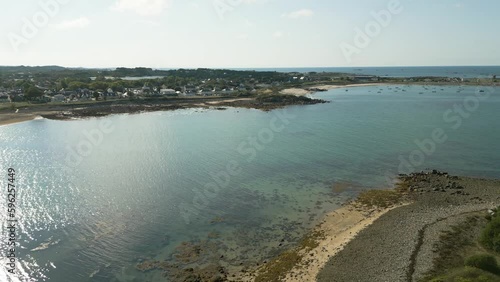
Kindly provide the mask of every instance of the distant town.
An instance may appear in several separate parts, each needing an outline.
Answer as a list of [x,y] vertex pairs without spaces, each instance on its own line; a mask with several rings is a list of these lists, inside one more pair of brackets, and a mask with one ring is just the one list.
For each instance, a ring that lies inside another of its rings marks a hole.
[[[474,79],[428,77],[408,78],[392,78],[338,73],[314,72],[303,73],[293,72],[288,73],[264,71],[246,71],[203,69],[156,70],[149,68],[119,68],[111,70],[93,69],[73,69],[54,66],[38,67],[21,67],[0,67],[0,103],[28,102],[37,104],[50,103],[69,103],[87,101],[105,101],[109,99],[146,99],[150,97],[205,97],[209,96],[228,97],[246,97],[264,94],[276,94],[284,89],[297,87],[306,89],[315,85],[324,84],[341,85],[367,83],[416,83],[479,84],[488,82]],[[496,77],[492,77],[491,81],[496,82]]]

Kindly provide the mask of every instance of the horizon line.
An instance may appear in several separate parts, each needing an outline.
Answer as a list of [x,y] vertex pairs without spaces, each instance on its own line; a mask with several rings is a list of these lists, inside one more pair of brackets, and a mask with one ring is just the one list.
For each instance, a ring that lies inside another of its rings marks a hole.
[[225,70],[223,69],[232,70],[246,70],[269,69],[317,69],[340,68],[400,68],[437,67],[500,67],[500,65],[400,65],[378,66],[317,66],[273,67],[161,67],[139,66],[125,66],[95,67],[75,66],[51,65],[22,65],[0,65],[0,67],[26,67],[30,68],[41,67],[59,67],[69,69],[108,69],[127,68],[131,69],[138,68],[149,68],[155,70],[168,70],[191,69],[204,69]]

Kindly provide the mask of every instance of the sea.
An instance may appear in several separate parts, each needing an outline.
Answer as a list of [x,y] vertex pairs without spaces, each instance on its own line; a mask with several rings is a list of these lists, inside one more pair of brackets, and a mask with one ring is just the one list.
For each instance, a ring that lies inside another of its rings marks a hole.
[[334,67],[300,68],[240,68],[235,70],[275,71],[278,72],[296,72],[300,73],[319,72],[346,73],[356,75],[369,75],[383,77],[395,77],[399,78],[410,77],[447,77],[470,78],[490,78],[495,75],[500,77],[500,66],[422,66],[408,67]]
[[[335,89],[311,95],[330,103],[290,107],[267,112],[250,109],[196,109],[121,115],[65,121],[41,119],[0,127],[0,219],[2,226],[0,237],[1,260],[0,281],[149,281],[170,281],[164,270],[140,271],[136,266],[149,261],[163,261],[182,267],[201,267],[214,263],[230,269],[261,263],[294,246],[326,213],[335,209],[364,190],[392,188],[397,174],[432,169],[447,171],[453,174],[485,178],[500,178],[500,126],[500,87],[384,85]],[[15,259],[7,258],[10,238],[15,240]],[[7,201],[14,197],[15,211],[8,211]],[[14,237],[11,236],[10,219],[16,219]],[[15,195],[8,196],[9,183],[15,186]],[[16,274],[12,276],[8,271],[11,260]]]

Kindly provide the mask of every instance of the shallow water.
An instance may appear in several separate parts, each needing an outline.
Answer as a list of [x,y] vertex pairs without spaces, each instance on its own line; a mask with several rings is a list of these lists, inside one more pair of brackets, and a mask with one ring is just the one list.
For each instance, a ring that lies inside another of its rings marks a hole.
[[[399,172],[400,158],[410,161],[411,153],[420,148],[414,142],[432,138],[432,131],[439,127],[448,137],[445,143],[437,144],[432,154],[424,154],[423,163],[413,169],[435,168],[463,175],[498,178],[500,173],[499,89],[479,93],[475,87],[380,86],[339,89],[316,94],[316,97],[332,101],[328,104],[297,106],[270,112],[242,109],[229,109],[224,111],[190,110],[114,116],[74,121],[40,120],[0,127],[0,169],[5,176],[0,182],[3,188],[7,185],[6,170],[11,167],[17,170],[19,234],[18,269],[33,281],[43,281],[44,276],[56,281],[165,281],[160,271],[143,274],[134,268],[139,261],[153,259],[173,259],[172,253],[181,242],[204,243],[211,253],[197,261],[201,264],[215,259],[225,266],[255,263],[276,254],[292,245],[326,212],[333,209],[363,189],[388,187]],[[457,114],[450,114],[447,121],[442,117],[447,111],[467,102],[470,110],[474,106],[474,97],[491,96],[478,102],[457,128]],[[0,247],[6,249],[6,213],[0,212],[3,228]],[[2,193],[0,200],[6,203],[6,193]],[[250,137],[259,140],[256,146]]]

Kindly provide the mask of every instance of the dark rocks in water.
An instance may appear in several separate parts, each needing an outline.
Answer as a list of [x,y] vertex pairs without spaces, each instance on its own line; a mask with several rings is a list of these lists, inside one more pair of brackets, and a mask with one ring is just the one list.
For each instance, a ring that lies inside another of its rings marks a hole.
[[305,90],[313,92],[324,92],[328,91],[327,89],[319,88],[306,88]]
[[228,273],[225,268],[219,265],[211,264],[207,266],[202,268],[194,268],[190,267],[183,269],[172,269],[164,274],[174,281],[193,282],[208,282],[206,281],[215,282],[221,282],[228,281],[227,278]]
[[226,220],[222,217],[218,216],[219,217],[216,217],[210,221],[210,225],[211,224],[221,223],[225,221]]
[[188,242],[183,242],[178,246],[177,245],[176,250],[174,256],[177,260],[183,263],[192,263],[198,261],[203,250],[201,245]]
[[158,270],[158,269],[162,270],[166,270],[170,268],[171,268],[171,264],[165,261],[149,260],[151,261],[144,261],[136,265],[136,269],[142,272],[148,272],[154,270]]

